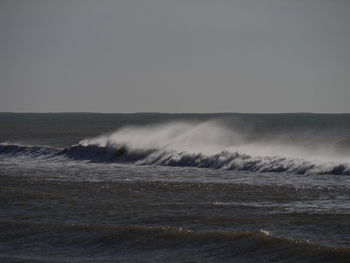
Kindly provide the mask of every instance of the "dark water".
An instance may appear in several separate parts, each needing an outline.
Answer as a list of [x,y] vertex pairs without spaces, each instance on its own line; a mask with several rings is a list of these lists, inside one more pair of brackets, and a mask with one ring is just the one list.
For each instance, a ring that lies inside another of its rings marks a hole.
[[63,114],[20,114],[0,113],[0,262],[350,262],[350,115],[300,114],[137,114],[95,114],[85,113]]

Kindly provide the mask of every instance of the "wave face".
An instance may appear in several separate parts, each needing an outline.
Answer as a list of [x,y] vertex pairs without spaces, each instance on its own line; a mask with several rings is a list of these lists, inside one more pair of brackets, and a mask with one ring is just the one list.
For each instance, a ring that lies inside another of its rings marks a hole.
[[350,148],[345,144],[327,140],[316,139],[311,135],[305,138],[294,138],[289,134],[278,134],[278,136],[269,136],[257,134],[253,137],[238,127],[230,127],[221,121],[209,121],[205,122],[175,122],[155,125],[141,126],[125,126],[113,133],[83,140],[78,144],[61,149],[49,147],[14,145],[16,144],[0,144],[0,154],[5,155],[50,158],[61,156],[76,160],[83,160],[95,162],[114,162],[133,163],[141,165],[190,166],[216,169],[237,170],[260,172],[283,172],[295,174],[335,174],[350,175]]

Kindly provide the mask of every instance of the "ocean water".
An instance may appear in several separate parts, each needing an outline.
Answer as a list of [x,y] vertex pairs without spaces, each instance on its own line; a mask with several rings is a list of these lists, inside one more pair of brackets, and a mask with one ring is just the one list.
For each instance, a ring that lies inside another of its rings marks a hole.
[[132,114],[98,114],[88,113],[30,114],[0,113],[0,262],[221,262],[350,262],[350,114],[171,114],[144,113]]

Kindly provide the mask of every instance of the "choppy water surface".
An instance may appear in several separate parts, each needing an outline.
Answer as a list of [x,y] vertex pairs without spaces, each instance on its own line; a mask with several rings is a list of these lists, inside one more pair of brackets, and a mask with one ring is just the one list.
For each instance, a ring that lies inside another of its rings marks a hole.
[[205,115],[127,114],[9,114],[1,113],[0,121],[0,262],[350,262],[350,115],[281,114],[276,115],[212,114]]

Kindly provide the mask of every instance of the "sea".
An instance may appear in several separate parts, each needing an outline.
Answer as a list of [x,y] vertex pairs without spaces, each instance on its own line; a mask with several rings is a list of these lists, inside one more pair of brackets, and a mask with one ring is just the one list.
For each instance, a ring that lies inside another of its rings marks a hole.
[[141,113],[127,114],[72,113],[0,113],[0,262],[22,263],[141,262],[350,262],[350,114],[318,114],[304,113],[282,114],[244,114],[236,113],[190,114]]

